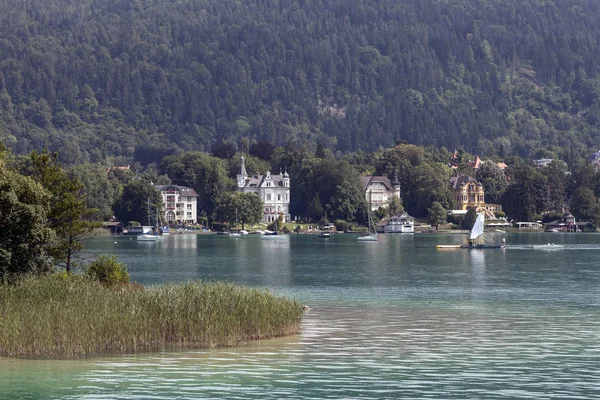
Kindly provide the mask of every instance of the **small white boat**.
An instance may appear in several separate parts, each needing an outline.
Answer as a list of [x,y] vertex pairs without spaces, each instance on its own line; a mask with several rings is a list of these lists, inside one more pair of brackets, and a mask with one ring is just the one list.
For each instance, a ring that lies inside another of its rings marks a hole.
[[560,245],[552,243],[548,243],[545,245],[533,245],[534,250],[535,249],[548,250],[555,250],[562,249],[565,247],[562,245]]
[[[242,232],[241,230],[239,231],[230,231],[229,233],[229,237],[232,238],[241,238],[242,236]],[[238,221],[238,211],[236,207],[235,214],[235,224],[237,227]],[[244,229],[245,234],[247,234],[247,233]]]
[[[372,227],[371,214],[369,210],[368,215],[368,230],[367,235],[359,236],[356,240],[363,242],[374,242],[379,241],[379,237],[375,231],[375,230],[370,227]],[[369,209],[370,211],[370,206]]]
[[284,234],[281,235],[276,232],[271,232],[267,231],[262,235],[260,236],[261,240],[282,240],[289,239],[289,236]]
[[360,236],[356,239],[359,241],[365,241],[374,242],[379,241],[379,237],[375,234],[368,234],[370,235]]
[[149,232],[136,236],[137,241],[154,242],[162,240],[163,236],[159,235],[159,230],[156,222],[156,218],[152,214],[149,197],[147,203],[148,222],[154,221],[153,228],[153,233]]
[[145,234],[141,235],[138,235],[137,237],[137,241],[144,241],[153,242],[162,240],[164,238],[160,235],[150,234]]

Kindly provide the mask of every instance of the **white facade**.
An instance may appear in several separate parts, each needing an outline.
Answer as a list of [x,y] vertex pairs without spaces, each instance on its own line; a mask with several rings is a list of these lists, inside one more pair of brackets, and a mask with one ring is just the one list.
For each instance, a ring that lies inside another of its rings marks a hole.
[[197,223],[197,208],[198,196],[194,189],[186,187],[174,185],[154,185],[161,193],[163,204],[163,219],[162,223],[166,223],[170,225],[175,224],[193,224]]
[[290,179],[287,171],[283,174],[274,175],[267,171],[266,175],[256,175],[249,177],[246,170],[244,158],[242,155],[240,172],[237,176],[237,180],[238,190],[247,193],[257,193],[262,200],[264,207],[262,222],[266,223],[270,223],[276,220],[281,213],[284,222],[291,222],[291,217],[289,212],[290,198]]
[[384,233],[414,233],[414,219],[405,212],[403,214],[391,217],[388,221],[384,228]]
[[386,209],[389,205],[389,202],[392,197],[400,198],[400,185],[397,181],[391,182],[387,176],[362,176],[361,181],[365,194],[367,203],[371,205],[371,210],[374,211],[381,207]]

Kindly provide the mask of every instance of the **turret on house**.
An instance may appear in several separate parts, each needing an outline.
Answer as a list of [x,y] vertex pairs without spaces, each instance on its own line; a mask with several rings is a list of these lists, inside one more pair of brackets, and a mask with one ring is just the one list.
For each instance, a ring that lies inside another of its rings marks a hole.
[[237,182],[238,190],[245,193],[255,193],[259,195],[264,205],[264,210],[262,222],[269,223],[273,222],[282,214],[284,222],[291,222],[291,217],[289,212],[290,198],[290,177],[286,169],[285,173],[273,174],[268,170],[265,175],[258,175],[249,176],[246,169],[244,157],[242,155],[241,160],[240,172],[237,176]]

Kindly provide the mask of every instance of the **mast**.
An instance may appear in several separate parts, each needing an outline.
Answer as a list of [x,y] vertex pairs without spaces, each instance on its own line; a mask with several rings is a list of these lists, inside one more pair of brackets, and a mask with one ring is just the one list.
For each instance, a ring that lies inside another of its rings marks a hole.
[[148,222],[148,226],[152,226],[151,221],[151,213],[149,197],[147,199],[147,210]]

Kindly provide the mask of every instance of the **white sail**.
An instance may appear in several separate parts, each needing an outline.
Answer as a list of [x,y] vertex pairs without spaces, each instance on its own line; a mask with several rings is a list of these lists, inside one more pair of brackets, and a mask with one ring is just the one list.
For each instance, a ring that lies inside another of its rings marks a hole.
[[473,240],[476,239],[484,233],[484,215],[483,213],[479,213],[470,234],[469,240]]

